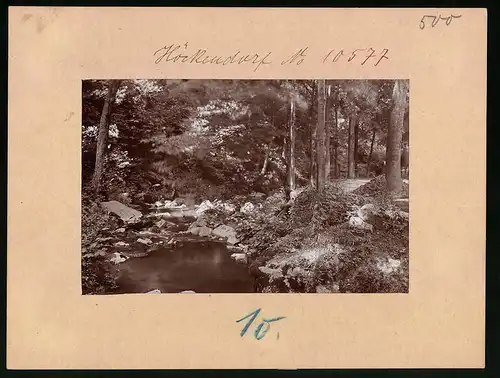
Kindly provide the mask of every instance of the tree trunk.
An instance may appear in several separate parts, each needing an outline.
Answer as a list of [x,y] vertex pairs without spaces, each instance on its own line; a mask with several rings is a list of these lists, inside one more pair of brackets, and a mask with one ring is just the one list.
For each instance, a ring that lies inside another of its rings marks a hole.
[[349,123],[348,146],[348,178],[354,178],[354,168],[355,170],[354,161],[354,143],[355,125],[357,121],[356,117],[357,116],[353,115],[349,117]]
[[271,146],[270,142],[266,147],[265,157],[264,160],[262,168],[260,172],[261,177],[262,176],[266,174],[267,169],[269,160],[270,150],[270,144]]
[[402,188],[401,167],[401,149],[403,126],[404,116],[406,104],[407,88],[407,83],[403,80],[396,80],[394,86],[392,98],[393,98],[393,106],[390,117],[390,121],[388,131],[386,155],[386,178],[387,190],[391,195],[396,196],[400,193]]
[[358,157],[359,139],[358,141],[359,135],[359,123],[356,123],[354,129],[354,176],[357,177],[359,176],[358,167]]
[[370,150],[367,162],[366,173],[367,177],[369,177],[370,171],[370,167],[373,151],[374,144],[376,133],[376,128],[373,129],[373,130],[370,147]]
[[334,115],[334,136],[335,140],[334,145],[334,178],[338,178],[340,173],[338,167],[339,163],[338,162],[338,147],[339,143],[338,132],[338,108],[335,104]]
[[100,120],[97,142],[96,156],[94,172],[92,180],[92,186],[97,195],[100,191],[102,175],[103,175],[106,155],[109,130],[109,123],[112,112],[112,107],[120,84],[120,80],[110,80],[108,83],[108,90],[103,107]]
[[289,190],[292,191],[295,189],[295,144],[296,136],[295,113],[295,101],[293,97],[290,102],[290,111],[289,134],[289,157],[288,182]]
[[324,188],[325,182],[325,107],[326,103],[325,94],[325,80],[318,80],[318,120],[316,136],[317,162],[317,175],[316,186],[317,190],[321,192]]
[[331,163],[330,142],[331,134],[330,136],[331,118],[331,110],[329,106],[330,102],[331,85],[328,88],[328,96],[325,103],[325,115],[326,113],[325,126],[326,130],[325,131],[325,180],[328,181],[330,177]]
[[310,118],[310,147],[311,151],[310,168],[310,178],[311,186],[316,188],[316,179],[317,175],[316,166],[316,126],[316,122],[313,121],[314,110],[316,103],[316,86],[313,86],[313,96],[311,97]]

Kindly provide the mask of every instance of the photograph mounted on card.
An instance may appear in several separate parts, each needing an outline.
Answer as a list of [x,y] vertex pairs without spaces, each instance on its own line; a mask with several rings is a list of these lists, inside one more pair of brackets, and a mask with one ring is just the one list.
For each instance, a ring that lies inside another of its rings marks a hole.
[[486,111],[486,10],[477,9],[447,9],[82,8],[12,7],[9,13],[9,146],[8,321],[8,365],[13,368],[255,368],[478,367],[484,365],[484,251]]

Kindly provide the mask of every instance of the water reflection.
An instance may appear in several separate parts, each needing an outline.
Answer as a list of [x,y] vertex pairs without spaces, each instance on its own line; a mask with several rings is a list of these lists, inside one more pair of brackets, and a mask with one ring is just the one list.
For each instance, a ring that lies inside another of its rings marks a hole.
[[186,290],[193,290],[199,293],[243,293],[253,292],[253,280],[248,273],[247,266],[236,262],[230,258],[230,254],[224,244],[215,242],[201,242],[189,241],[175,249],[162,249],[152,252],[147,257],[131,259],[118,266],[119,273],[117,293],[143,293],[155,289],[170,293],[176,293]]

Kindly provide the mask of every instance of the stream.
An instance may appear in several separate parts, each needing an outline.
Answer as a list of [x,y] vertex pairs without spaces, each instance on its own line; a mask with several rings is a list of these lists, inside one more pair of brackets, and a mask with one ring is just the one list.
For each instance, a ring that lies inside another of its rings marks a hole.
[[[224,242],[179,232],[187,229],[193,218],[170,218],[162,217],[169,223],[165,228],[165,233],[170,231],[175,243],[166,246],[166,242],[155,244],[151,249],[136,243],[137,238],[146,237],[155,240],[154,236],[147,236],[135,235],[125,240],[131,244],[125,248],[129,253],[149,251],[145,257],[133,257],[115,266],[117,277],[117,289],[113,292],[117,294],[134,293],[146,293],[156,289],[164,293],[178,293],[184,291],[193,291],[197,293],[249,293],[254,292],[254,281],[248,272],[247,265],[234,261]],[[116,246],[113,251],[121,251]]]

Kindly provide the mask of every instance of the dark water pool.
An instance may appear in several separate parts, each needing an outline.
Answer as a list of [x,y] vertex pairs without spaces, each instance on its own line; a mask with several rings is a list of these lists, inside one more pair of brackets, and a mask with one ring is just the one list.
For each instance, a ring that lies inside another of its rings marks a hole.
[[177,293],[187,290],[192,290],[198,293],[248,293],[253,292],[253,278],[249,275],[247,266],[236,262],[232,259],[224,244],[211,241],[184,241],[182,246],[174,248],[162,248],[152,252],[147,257],[139,258],[132,258],[117,266],[118,276],[117,282],[118,286],[116,293],[144,293],[151,290],[158,289],[163,293]]

